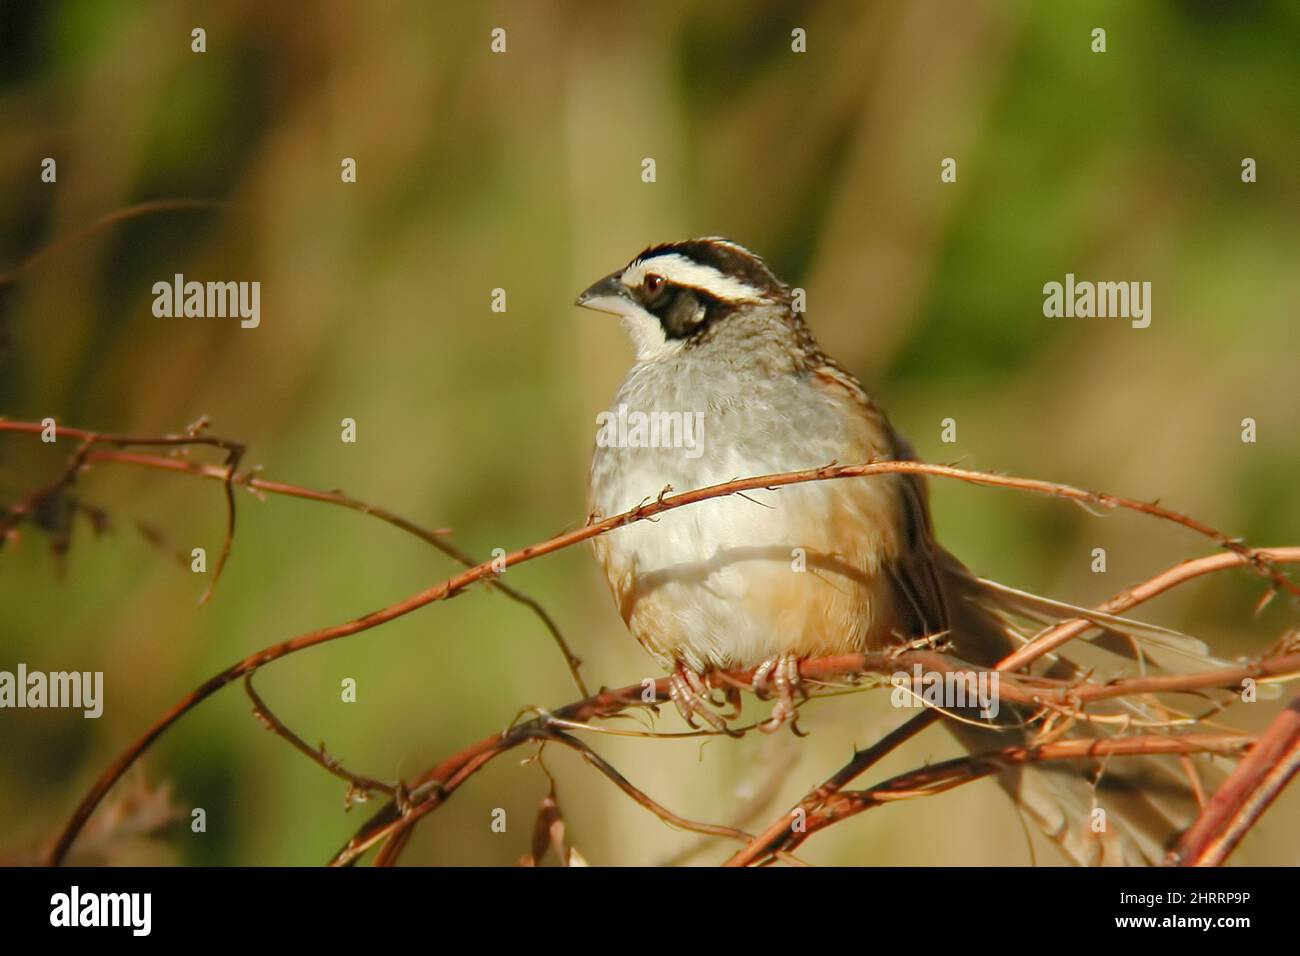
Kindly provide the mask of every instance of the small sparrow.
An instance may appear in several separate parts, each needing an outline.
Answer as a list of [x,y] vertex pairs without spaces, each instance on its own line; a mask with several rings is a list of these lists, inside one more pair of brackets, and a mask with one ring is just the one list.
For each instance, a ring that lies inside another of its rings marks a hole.
[[[1006,593],[989,589],[935,540],[923,476],[889,474],[846,480],[812,482],[704,501],[594,538],[594,547],[620,614],[634,636],[671,674],[672,698],[689,724],[698,719],[726,731],[703,675],[712,670],[756,668],[754,690],[777,701],[764,730],[795,721],[800,659],[902,646],[923,639],[941,639],[960,659],[989,668],[1018,646],[999,607]],[[669,488],[679,492],[740,478],[844,463],[912,459],[913,452],[857,380],[821,350],[793,303],[792,293],[756,254],[725,238],[702,238],[653,246],[581,293],[577,305],[620,317],[634,345],[636,359],[606,416],[590,468],[591,513],[606,516],[627,511]],[[1097,766],[1034,764],[1003,772],[1001,782],[1025,811],[1077,861],[1085,863],[1140,863],[1158,860],[1179,824],[1147,808],[1096,833]],[[993,750],[1027,740],[1023,727],[982,728],[976,713],[948,724],[971,750]],[[1133,780],[1108,767],[1103,779],[1132,794]]]

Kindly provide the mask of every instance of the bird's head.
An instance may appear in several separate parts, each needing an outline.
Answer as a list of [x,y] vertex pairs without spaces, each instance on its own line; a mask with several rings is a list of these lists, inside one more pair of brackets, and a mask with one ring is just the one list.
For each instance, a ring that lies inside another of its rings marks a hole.
[[754,253],[734,242],[720,238],[702,238],[658,245],[641,252],[628,265],[591,285],[575,301],[579,306],[620,316],[632,337],[639,361],[671,356],[700,342],[719,324],[740,313],[772,307],[788,311],[791,292]]

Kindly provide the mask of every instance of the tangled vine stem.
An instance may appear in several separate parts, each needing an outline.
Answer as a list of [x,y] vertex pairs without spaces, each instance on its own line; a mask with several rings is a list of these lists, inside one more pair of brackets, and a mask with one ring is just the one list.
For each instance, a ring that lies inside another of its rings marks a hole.
[[[386,509],[346,495],[338,491],[325,491],[262,478],[253,472],[235,473],[230,466],[220,467],[189,460],[121,451],[92,450],[95,444],[117,444],[125,446],[172,445],[226,445],[211,437],[169,436],[158,441],[127,436],[111,436],[85,430],[59,426],[57,433],[78,439],[83,443],[61,476],[54,482],[33,492],[0,517],[0,538],[45,500],[69,487],[83,468],[99,463],[126,464],[221,481],[230,489],[243,487],[256,494],[272,494],[331,504],[371,516],[422,540],[463,566],[474,567],[480,563],[449,541],[450,529],[427,529]],[[555,621],[539,602],[499,580],[491,580],[489,586],[532,611],[542,622],[563,654],[576,687],[585,697],[589,692],[580,672],[581,661],[572,651]],[[39,433],[45,429],[39,423],[0,421],[0,431]],[[228,499],[229,524],[223,555],[228,554],[233,533],[234,500],[232,494]],[[209,595],[218,577],[215,572],[208,590]]]
[[[794,849],[814,832],[884,801],[931,794],[973,781],[1014,763],[1102,756],[1133,756],[1145,754],[1238,753],[1250,748],[1255,738],[1238,734],[1200,735],[1156,735],[1062,741],[1036,747],[1023,746],[966,757],[902,776],[846,799],[843,787],[908,738],[938,718],[938,711],[927,710],[870,748],[856,753],[850,764],[753,839],[729,861],[729,865],[749,865]],[[538,716],[476,743],[432,768],[410,786],[405,807],[392,802],[380,809],[332,859],[334,865],[350,865],[375,845],[393,840],[400,849],[416,822],[446,802],[456,790],[489,761],[527,742],[550,739],[560,726],[567,729],[635,707],[652,707],[669,699],[669,678],[662,678],[651,687],[640,684],[609,691]],[[1155,693],[1193,692],[1210,688],[1237,688],[1244,679],[1266,680],[1300,676],[1300,651],[1198,674],[1124,680],[1103,684],[1072,684],[1019,675],[1003,675],[998,690],[1004,701],[1035,707],[1047,704],[1078,706],[1095,701]],[[906,672],[914,665],[940,673],[978,674],[981,670],[945,654],[921,651],[904,653],[852,654],[802,661],[799,674],[805,682],[828,681],[865,675]],[[753,670],[709,674],[714,687],[752,683]],[[1276,550],[1280,560],[1300,562],[1300,548]],[[795,829],[791,822],[796,810],[804,810],[805,828]],[[399,851],[385,847],[380,862],[394,862]],[[1185,581],[1204,570],[1184,564]]]
[[[199,603],[204,604],[209,600],[226,564],[233,545],[236,515],[233,482],[236,470],[246,449],[241,443],[201,434],[208,422],[202,420],[191,426],[183,436],[128,436],[77,429],[56,429],[56,440],[58,431],[81,442],[62,473],[48,485],[37,489],[0,516],[0,540],[41,505],[62,493],[74,483],[97,445],[174,447],[211,446],[226,451],[225,467],[219,470],[226,501],[227,526],[219,557],[208,585]],[[42,423],[0,421],[0,431],[15,431],[38,434],[46,430]]]
[[1186,832],[1168,862],[1182,866],[1212,866],[1222,864],[1253,825],[1300,770],[1300,698],[1296,698],[1281,712],[1229,778],[1217,791],[1200,817]]
[[[653,705],[668,699],[667,678],[656,683],[647,702],[642,685],[601,693],[527,721],[465,749],[411,783],[386,784],[345,770],[323,751],[314,750],[273,716],[247,679],[262,666],[299,651],[368,630],[482,583],[526,602],[545,620],[581,689],[576,659],[541,606],[507,589],[499,579],[500,570],[545,556],[631,523],[714,498],[812,481],[855,479],[898,473],[921,474],[1063,498],[1085,505],[1128,509],[1175,523],[1213,540],[1227,552],[1183,563],[1109,600],[1098,609],[1110,612],[1127,609],[1196,576],[1233,567],[1247,567],[1269,580],[1272,588],[1300,596],[1300,589],[1279,567],[1300,561],[1300,548],[1255,549],[1195,519],[1159,505],[1056,483],[909,461],[876,461],[745,478],[675,494],[669,488],[621,515],[592,517],[587,524],[487,562],[475,563],[446,542],[442,531],[426,531],[388,512],[335,492],[320,492],[236,472],[243,447],[236,443],[199,434],[206,422],[183,435],[154,438],[58,428],[81,442],[60,479],[30,494],[0,517],[0,533],[13,529],[44,500],[65,490],[90,464],[113,463],[154,468],[222,481],[227,495],[228,521],[223,563],[234,536],[234,487],[323,501],[373,515],[422,538],[467,566],[462,572],[370,614],[266,647],[230,665],[179,700],[106,769],[77,807],[47,855],[49,863],[61,863],[86,822],[112,786],[152,743],[184,714],[227,684],[242,677],[262,722],[360,793],[382,792],[391,798],[336,856],[335,863],[349,863],[380,842],[379,864],[395,862],[417,821],[438,807],[466,780],[497,755],[528,741],[555,742],[576,750],[623,791],[673,825],[747,841],[732,863],[784,861],[819,821],[818,829],[845,816],[845,807],[864,809],[902,794],[925,795],[980,777],[1010,762],[1068,759],[1094,754],[1234,752],[1251,747],[1252,737],[1157,735],[1082,742],[1103,749],[1087,751],[1079,742],[1022,747],[971,757],[897,778],[869,791],[847,791],[844,787],[883,756],[936,719],[935,711],[923,712],[864,751],[801,802],[811,824],[803,833],[791,834],[788,815],[753,837],[732,828],[683,820],[648,798],[568,731],[633,706]],[[1300,656],[1291,645],[1270,656],[1205,673],[1067,685],[1011,673],[1095,626],[1082,618],[1052,626],[999,664],[1001,697],[1030,706],[1076,708],[1092,700],[1237,686],[1244,678],[1280,680],[1300,673]],[[903,654],[856,654],[803,662],[799,671],[805,680],[842,678],[869,673],[889,673],[915,660],[934,670],[976,670],[946,655],[917,650]],[[211,445],[228,451],[223,467],[130,452],[126,447]],[[1235,821],[1257,819],[1259,812],[1242,809],[1242,802],[1258,805],[1260,790],[1274,795],[1286,781],[1242,777],[1242,799],[1225,813]],[[0,421],[0,432],[41,433],[40,423]],[[717,682],[749,684],[752,672],[712,675]]]

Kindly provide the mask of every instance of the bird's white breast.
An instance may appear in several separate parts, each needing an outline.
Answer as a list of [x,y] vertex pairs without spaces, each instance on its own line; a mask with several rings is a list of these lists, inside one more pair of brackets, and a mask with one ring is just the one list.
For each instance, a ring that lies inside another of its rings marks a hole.
[[[707,500],[629,525],[596,539],[595,546],[624,619],[641,642],[663,659],[679,658],[699,670],[709,666],[749,666],[775,655],[829,653],[860,648],[887,622],[886,587],[878,572],[883,559],[895,549],[896,488],[887,477],[816,482]],[[670,486],[677,492],[751,476],[864,460],[886,452],[875,424],[850,400],[829,394],[801,375],[762,376],[719,362],[686,359],[636,365],[615,400],[610,413],[700,415],[699,447],[597,447],[591,469],[591,508],[607,516],[630,510]]]

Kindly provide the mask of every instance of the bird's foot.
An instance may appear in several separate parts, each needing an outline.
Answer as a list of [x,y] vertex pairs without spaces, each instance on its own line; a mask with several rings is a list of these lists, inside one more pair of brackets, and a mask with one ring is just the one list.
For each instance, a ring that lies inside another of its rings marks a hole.
[[[670,698],[687,724],[694,729],[700,726],[694,721],[697,717],[715,731],[732,736],[740,736],[728,726],[727,719],[714,708],[720,705],[713,695],[713,691],[705,682],[700,674],[679,662],[669,677]],[[726,693],[727,700],[733,704],[734,711],[730,718],[739,714],[738,694]]]
[[807,700],[807,693],[799,673],[799,660],[793,655],[779,655],[765,660],[756,668],[752,681],[753,690],[760,699],[774,698],[776,703],[768,720],[758,725],[760,730],[770,733],[779,730],[788,723],[794,735],[804,736],[797,726],[797,713],[796,696]]

